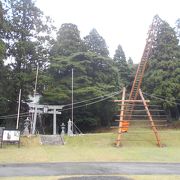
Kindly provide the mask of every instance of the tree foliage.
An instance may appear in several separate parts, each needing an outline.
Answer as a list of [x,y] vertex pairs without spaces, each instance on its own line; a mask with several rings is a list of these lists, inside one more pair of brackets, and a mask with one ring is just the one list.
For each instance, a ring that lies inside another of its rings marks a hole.
[[[75,102],[78,102],[93,98],[102,96],[102,100],[108,95],[115,91],[119,90],[118,73],[117,69],[113,62],[110,58],[106,58],[102,56],[98,56],[97,54],[89,52],[79,52],[67,57],[63,56],[52,58],[50,66],[47,73],[51,78],[48,87],[44,90],[42,99],[41,100],[42,103],[55,104],[71,104],[71,86],[72,76],[71,71],[73,67],[74,73],[74,98]],[[84,124],[83,128],[85,128],[104,124],[105,125],[109,124],[111,118],[110,114],[113,106],[110,107],[111,102],[103,101],[102,102],[100,97],[99,103],[90,105],[92,106],[87,106],[83,103],[84,106],[82,108],[75,110],[75,115],[76,123],[82,127],[82,124]],[[66,118],[70,117],[70,111],[68,116],[65,111]],[[91,100],[90,103],[94,103]],[[69,107],[65,107],[66,110]],[[106,107],[108,109],[102,109]],[[93,118],[94,120],[90,122]],[[81,120],[83,122],[81,125]]]
[[100,36],[96,29],[92,29],[89,34],[90,35],[85,36],[84,38],[84,42],[87,49],[87,51],[94,52],[98,55],[105,56],[106,58],[109,54],[108,48],[104,39],[102,36]]
[[173,109],[177,109],[177,104],[180,97],[180,63],[180,48],[178,44],[178,40],[175,32],[174,29],[169,26],[169,24],[164,21],[159,27],[159,31],[157,35],[157,40],[156,40],[154,49],[153,49],[151,58],[148,69],[146,74],[145,81],[144,89],[148,92],[157,96],[164,97],[165,101],[156,100],[159,101],[157,102],[163,105],[169,112]]
[[6,36],[4,37],[4,41],[7,47],[7,53],[8,61],[12,58],[12,63],[10,64],[12,68],[11,75],[11,87],[12,91],[11,93],[12,97],[15,101],[20,88],[21,88],[23,92],[24,98],[33,90],[33,84],[35,76],[35,71],[38,64],[40,68],[44,68],[48,55],[48,43],[50,40],[50,36],[48,36],[53,26],[48,25],[50,21],[49,18],[46,18],[41,11],[37,8],[32,0],[10,0],[3,2],[3,6],[5,14],[4,15],[4,19],[6,26]]
[[6,48],[6,46],[3,40],[5,36],[4,29],[5,29],[4,24],[4,15],[1,1],[0,4],[0,114],[3,114],[7,112],[8,110],[8,97],[9,95],[7,91],[8,89],[9,84],[8,83],[9,71],[8,67],[5,66],[4,63]]
[[[0,89],[1,94],[0,109],[1,109],[0,114],[6,113],[10,113],[12,114],[17,113],[17,104],[19,92],[20,88],[22,91],[22,101],[26,101],[28,99],[28,95],[32,94],[34,87],[36,67],[39,66],[41,70],[45,68],[48,56],[49,56],[48,49],[51,39],[49,34],[53,28],[49,18],[44,16],[42,12],[35,5],[34,0],[2,0],[2,6],[0,6],[0,43],[1,69],[0,77],[2,85]],[[12,119],[6,120],[6,127],[14,128],[15,121]],[[22,105],[22,112],[24,108]]]
[[52,55],[57,55],[68,56],[72,54],[72,53],[79,52],[83,51],[83,43],[80,37],[80,32],[75,24],[69,23],[64,23],[66,24],[62,24],[60,29],[59,30],[57,34],[57,39],[51,51]]
[[129,68],[133,67],[133,61],[131,57],[129,57],[127,62],[129,67],[131,67]]
[[[134,73],[136,68],[131,58],[126,61],[126,57],[121,45],[118,46],[113,59],[109,57],[109,53],[107,45],[104,38],[98,33],[96,29],[92,29],[88,35],[81,39],[77,25],[70,23],[62,24],[57,34],[56,41],[49,35],[54,29],[50,18],[44,16],[43,12],[35,6],[34,0],[2,0],[0,3],[0,115],[4,114],[17,112],[17,104],[19,89],[22,89],[22,100],[26,101],[29,94],[32,94],[34,88],[36,69],[38,65],[39,69],[38,83],[37,90],[42,96],[41,103],[48,104],[65,105],[62,111],[61,120],[65,123],[71,116],[72,77],[72,68],[74,72],[74,121],[81,129],[88,130],[98,126],[105,126],[109,125],[114,111],[114,104],[111,102],[113,95],[111,94],[120,90],[121,86],[126,86],[131,84],[132,78],[130,74]],[[180,25],[180,20],[177,20],[176,27],[176,32],[165,22],[160,24],[159,29],[149,65],[145,78],[144,88],[146,92],[165,98],[165,101],[157,101],[166,108],[169,112],[178,114],[180,107],[176,105],[179,103],[180,95],[180,49],[178,40]],[[12,121],[9,127],[14,127]]]
[[124,51],[123,50],[121,45],[118,45],[118,46],[115,52],[113,60],[116,62],[117,67],[119,71],[119,75],[120,79],[124,85],[129,85],[130,79],[130,70],[127,63]]
[[180,17],[178,20],[177,18],[176,25],[176,32],[179,39],[180,39]]

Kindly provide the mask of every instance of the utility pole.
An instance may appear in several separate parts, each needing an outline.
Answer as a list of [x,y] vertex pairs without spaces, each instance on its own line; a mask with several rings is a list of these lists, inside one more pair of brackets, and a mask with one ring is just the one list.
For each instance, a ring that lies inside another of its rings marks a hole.
[[37,65],[36,76],[35,82],[34,95],[34,100],[35,102],[35,98],[37,87],[37,81],[39,68],[39,65]]
[[35,105],[36,94],[37,86],[38,73],[39,69],[39,65],[37,65],[36,76],[35,82],[34,95],[34,103],[33,101],[34,105],[34,113],[32,118],[33,118],[32,130],[32,134],[35,134],[36,125],[37,115],[37,107]]
[[74,125],[73,120],[73,103],[74,99],[73,90],[73,82],[74,78],[73,80],[74,76],[73,69],[72,67],[72,134],[73,132],[73,123]]
[[20,112],[21,100],[21,90],[20,88],[19,94],[18,107],[17,121],[16,128],[17,130],[19,127],[19,116]]

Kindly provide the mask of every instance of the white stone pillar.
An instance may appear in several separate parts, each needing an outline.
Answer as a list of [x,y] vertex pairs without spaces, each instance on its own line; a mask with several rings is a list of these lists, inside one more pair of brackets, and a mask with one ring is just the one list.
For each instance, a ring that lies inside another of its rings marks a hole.
[[56,109],[54,107],[53,112],[53,135],[56,135]]
[[68,125],[68,133],[67,131],[68,136],[72,136],[73,135],[72,128],[72,122],[69,118]]

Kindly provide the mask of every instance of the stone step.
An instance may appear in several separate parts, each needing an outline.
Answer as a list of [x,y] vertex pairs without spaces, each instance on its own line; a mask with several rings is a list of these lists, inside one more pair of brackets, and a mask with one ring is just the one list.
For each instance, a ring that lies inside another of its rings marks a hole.
[[64,145],[64,140],[62,136],[60,135],[40,135],[41,144],[46,145]]

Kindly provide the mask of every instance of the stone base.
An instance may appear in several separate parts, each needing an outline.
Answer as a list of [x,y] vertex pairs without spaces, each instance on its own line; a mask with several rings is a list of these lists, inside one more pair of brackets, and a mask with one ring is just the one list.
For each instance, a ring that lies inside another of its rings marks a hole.
[[62,136],[60,135],[40,135],[41,144],[46,145],[64,145],[64,140]]

